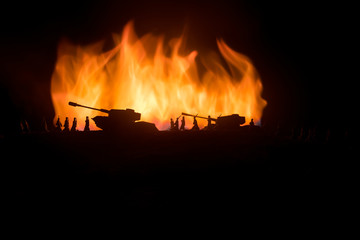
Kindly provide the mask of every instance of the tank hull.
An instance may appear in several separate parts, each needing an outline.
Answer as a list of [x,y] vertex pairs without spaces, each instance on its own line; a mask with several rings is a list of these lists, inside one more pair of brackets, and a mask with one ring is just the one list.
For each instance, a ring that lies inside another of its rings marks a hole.
[[156,124],[141,121],[137,122],[128,123],[128,122],[119,121],[119,119],[115,119],[105,116],[97,116],[93,118],[92,119],[95,123],[97,127],[107,132],[127,132],[131,133],[136,132],[157,132],[158,130],[155,125]]

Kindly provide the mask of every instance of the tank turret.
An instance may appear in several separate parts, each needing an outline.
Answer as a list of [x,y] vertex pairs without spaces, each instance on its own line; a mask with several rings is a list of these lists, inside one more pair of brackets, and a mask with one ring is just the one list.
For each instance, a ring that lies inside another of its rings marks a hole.
[[102,129],[105,131],[127,131],[138,130],[147,132],[156,131],[158,130],[153,123],[141,122],[135,122],[141,119],[141,114],[136,112],[132,109],[113,109],[109,110],[105,109],[100,109],[82,105],[73,102],[69,102],[68,105],[75,107],[81,107],[90,109],[102,112],[108,114],[108,116],[97,116],[92,118],[98,128]]

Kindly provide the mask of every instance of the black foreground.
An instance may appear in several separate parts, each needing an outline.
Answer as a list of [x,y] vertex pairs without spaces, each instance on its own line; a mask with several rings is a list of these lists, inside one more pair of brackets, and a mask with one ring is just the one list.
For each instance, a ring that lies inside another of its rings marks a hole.
[[64,206],[68,209],[83,208],[90,205],[100,207],[114,206],[126,210],[143,209],[191,211],[231,211],[236,210],[252,212],[258,211],[295,212],[321,211],[327,214],[332,214],[338,210],[336,202],[345,201],[352,194],[353,166],[357,158],[354,154],[354,144],[345,140],[329,142],[303,141],[265,134],[262,130],[252,132],[248,130],[234,132],[222,131],[175,132],[165,131],[154,134],[125,136],[107,134],[103,132],[83,132],[27,134],[5,137],[1,138],[3,173],[7,192],[14,206],[29,207],[39,209],[50,209]]

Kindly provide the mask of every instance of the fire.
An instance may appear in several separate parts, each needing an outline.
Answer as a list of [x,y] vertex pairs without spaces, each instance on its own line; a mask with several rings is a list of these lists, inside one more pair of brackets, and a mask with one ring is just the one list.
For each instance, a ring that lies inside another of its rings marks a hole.
[[[176,119],[183,112],[207,116],[216,117],[220,115],[238,114],[246,117],[247,124],[252,117],[255,122],[259,122],[267,102],[261,97],[262,89],[261,80],[254,66],[247,57],[233,50],[222,40],[216,40],[221,55],[228,65],[229,72],[217,57],[205,59],[204,64],[205,71],[200,73],[196,59],[198,54],[196,50],[186,54],[180,51],[183,47],[183,36],[172,40],[165,45],[163,37],[147,34],[140,38],[136,36],[132,21],[125,26],[121,36],[114,35],[115,47],[107,52],[103,51],[103,43],[98,43],[88,46],[76,46],[64,41],[59,45],[57,61],[51,82],[51,93],[56,115],[54,119],[69,117],[70,122],[75,116],[78,120],[78,128],[83,130],[86,116],[92,117],[105,114],[92,110],[68,106],[68,102],[72,101],[89,106],[106,109],[120,109],[131,108],[141,113],[141,120],[155,123],[158,129],[168,129],[170,118]],[[186,121],[186,128],[192,128],[192,119]],[[198,120],[200,128],[206,124],[206,120]],[[95,124],[91,121],[90,129],[97,129]]]

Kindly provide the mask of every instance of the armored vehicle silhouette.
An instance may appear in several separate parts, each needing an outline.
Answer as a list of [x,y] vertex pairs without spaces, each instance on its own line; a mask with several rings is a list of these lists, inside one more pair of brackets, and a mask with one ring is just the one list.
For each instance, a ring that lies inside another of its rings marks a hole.
[[[245,117],[241,116],[240,116],[237,114],[234,114],[226,116],[221,116],[217,118],[210,118],[211,121],[215,122],[215,124],[214,129],[219,130],[235,130],[240,128],[240,125],[245,123]],[[181,115],[194,117],[196,118],[209,119],[209,118],[191,114],[183,113]]]
[[153,132],[158,131],[155,124],[141,121],[135,122],[141,119],[141,114],[136,112],[132,109],[125,109],[127,110],[119,109],[110,109],[112,110],[94,108],[78,104],[73,102],[69,102],[68,105],[75,107],[81,107],[90,109],[102,112],[108,114],[108,116],[97,116],[92,118],[98,128],[108,132],[131,132],[135,131],[146,132]]

